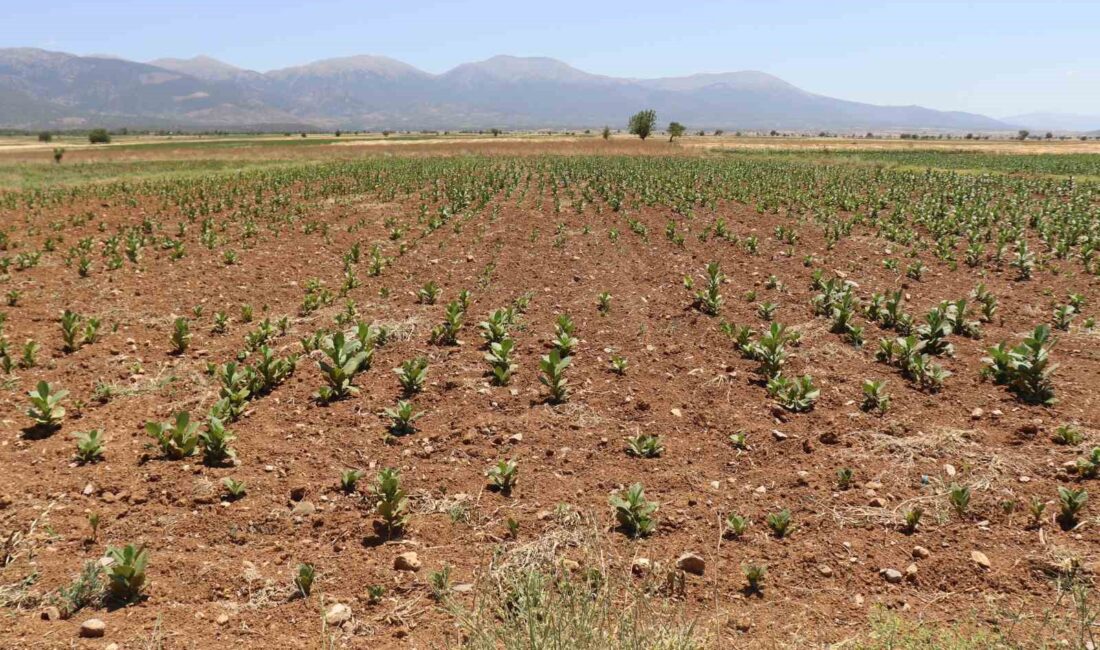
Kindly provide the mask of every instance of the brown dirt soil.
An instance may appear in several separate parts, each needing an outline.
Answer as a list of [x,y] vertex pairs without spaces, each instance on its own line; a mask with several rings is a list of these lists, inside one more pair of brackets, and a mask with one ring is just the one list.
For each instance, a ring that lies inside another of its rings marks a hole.
[[[626,229],[622,215],[500,204],[499,215],[442,227],[399,256],[376,278],[359,265],[361,286],[349,292],[363,320],[395,324],[400,335],[376,353],[372,368],[355,379],[362,394],[321,407],[310,397],[323,382],[315,360],[303,356],[292,379],[251,405],[234,429],[239,466],[210,469],[195,459],[169,462],[150,449],[142,426],[183,409],[204,413],[218,391],[204,364],[232,360],[251,326],[237,319],[238,305],[252,304],[257,317],[291,315],[290,331],[273,345],[282,354],[301,350],[297,339],[332,323],[342,300],[305,317],[296,317],[307,279],[318,278],[335,291],[343,278],[340,257],[356,242],[387,241],[386,216],[414,226],[418,199],[384,202],[364,196],[321,202],[297,196],[308,219],[330,225],[329,236],[287,228],[279,237],[262,230],[234,267],[201,246],[193,224],[183,260],[147,246],[140,264],[107,273],[97,252],[90,277],[82,279],[54,253],[9,280],[24,296],[8,313],[5,334],[16,346],[29,337],[42,342],[39,367],[17,371],[0,397],[0,532],[9,537],[11,561],[0,569],[0,587],[36,575],[21,604],[0,610],[0,645],[9,648],[135,648],[157,639],[166,648],[313,648],[322,644],[321,601],[349,603],[354,619],[336,633],[336,647],[452,647],[462,632],[429,598],[428,574],[449,564],[454,583],[479,583],[496,548],[530,542],[555,526],[544,513],[565,502],[595,519],[605,570],[630,581],[632,559],[644,556],[669,568],[685,550],[706,558],[705,576],[687,576],[685,592],[671,602],[708,633],[711,647],[799,646],[844,642],[860,635],[876,605],[929,621],[992,621],[1006,611],[1024,615],[1018,629],[1038,629],[1047,610],[1068,614],[1046,572],[1071,552],[1093,566],[1100,538],[1094,515],[1077,531],[1065,532],[1048,520],[1041,530],[1027,528],[1026,503],[1073,482],[1062,467],[1086,449],[1054,445],[1050,437],[1056,425],[1076,421],[1093,442],[1100,427],[1098,334],[1075,327],[1056,346],[1058,405],[1025,407],[1001,386],[979,380],[983,348],[999,340],[1017,341],[1071,290],[1100,305],[1097,279],[1042,271],[1030,282],[1015,282],[1009,269],[990,268],[985,284],[1001,299],[1000,317],[978,341],[955,337],[946,390],[927,395],[872,358],[878,329],[869,325],[863,351],[844,344],[810,308],[810,272],[799,257],[809,252],[859,285],[860,296],[901,287],[915,315],[946,299],[966,297],[977,281],[972,272],[933,262],[920,283],[881,267],[887,244],[864,232],[827,251],[820,230],[807,227],[792,258],[770,234],[784,219],[728,203],[697,217],[697,229],[721,216],[736,234],[760,236],[760,252],[692,236],[679,248],[660,236],[671,211],[654,207],[631,213],[653,232],[648,243]],[[812,412],[791,415],[778,409],[712,318],[695,311],[681,279],[718,259],[727,277],[721,318],[763,329],[755,304],[768,299],[780,304],[776,319],[803,333],[791,366],[814,376],[822,395]],[[146,600],[124,609],[89,608],[64,621],[42,621],[43,597],[74,579],[84,561],[100,558],[107,544],[144,543],[151,553]],[[367,470],[361,493],[380,467],[399,467],[413,504],[409,530],[397,541],[377,538],[367,497],[340,493],[337,475],[349,466]],[[154,198],[88,202],[22,214],[10,227],[27,249],[41,245],[49,222],[91,210],[112,230],[153,215],[172,231],[179,215],[163,213]],[[533,298],[516,331],[519,370],[510,388],[489,385],[476,321],[527,292]],[[557,314],[572,314],[581,344],[567,376],[575,392],[565,405],[549,405],[536,374]],[[413,401],[424,414],[415,433],[386,441],[382,410],[401,396],[392,368],[419,354],[430,358],[428,385]],[[634,542],[614,529],[607,496],[638,480],[660,505],[657,533]],[[41,378],[71,390],[62,430],[40,440],[24,436],[26,392]],[[428,335],[450,300],[466,287],[473,296],[459,346],[430,345]],[[63,354],[57,316],[66,308],[104,320],[101,341]],[[85,466],[73,462],[73,432],[100,428],[106,435],[106,460]],[[487,490],[485,470],[505,457],[519,461],[520,482],[510,498]],[[861,380],[886,377],[894,403],[883,417],[860,410]],[[658,433],[667,449],[659,459],[639,460],[623,453],[625,435]],[[290,598],[293,570],[302,561],[315,562],[319,575],[311,599]],[[973,502],[965,518],[951,514],[941,490],[953,481],[973,486]],[[169,353],[175,315],[192,317],[193,343],[182,356]],[[763,595],[746,597],[741,567],[751,561],[768,565]],[[789,507],[797,528],[788,540],[768,535],[765,516]],[[735,510],[754,522],[744,540],[722,538],[720,520]],[[918,532],[899,532],[900,513],[918,503],[927,511]],[[247,482],[248,495],[232,503],[218,498],[227,475]],[[94,616],[107,622],[105,639],[77,639],[80,622]],[[395,555],[416,550],[425,566],[416,574],[392,570]],[[879,571],[916,562],[916,578],[889,585]],[[431,279],[444,289],[437,305],[418,304],[415,290]],[[223,308],[233,317],[227,334],[211,334],[212,313]],[[625,377],[608,371],[611,350],[630,359]],[[121,393],[102,404],[92,399],[97,383],[114,385]],[[291,494],[300,488],[316,510],[296,515]],[[99,232],[89,225],[65,230],[66,245]],[[598,314],[595,296],[605,290],[614,296],[609,315]],[[835,472],[853,467],[854,486],[838,490]],[[367,585],[387,587],[382,603],[368,603]],[[751,449],[735,450],[727,438],[742,429]],[[519,540],[506,540],[505,517],[519,521]],[[89,541],[88,513],[103,518],[96,540]],[[565,245],[550,247],[558,222],[565,224]],[[591,562],[583,549],[566,547],[561,555]],[[971,560],[972,550],[989,556],[988,570]],[[773,273],[784,288],[764,288]],[[918,545],[931,556],[913,560]]]

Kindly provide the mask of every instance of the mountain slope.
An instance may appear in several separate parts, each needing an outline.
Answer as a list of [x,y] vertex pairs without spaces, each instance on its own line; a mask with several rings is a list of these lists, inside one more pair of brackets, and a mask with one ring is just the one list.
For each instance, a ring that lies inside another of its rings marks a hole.
[[43,107],[44,112],[33,114],[0,112],[0,123],[9,126],[33,126],[56,123],[58,115],[65,115],[67,124],[133,124],[228,125],[239,124],[245,114],[253,124],[293,121],[292,117],[268,106],[233,83],[204,81],[193,76],[150,65],[112,58],[84,57],[24,48],[0,50],[0,95],[13,94],[24,98],[21,103]]
[[642,108],[655,108],[661,121],[674,119],[695,128],[819,130],[873,130],[932,129],[962,131],[1010,130],[1011,126],[984,116],[916,107],[877,106],[811,94],[765,72],[748,71],[656,79],[622,79],[588,73],[551,58],[498,56],[483,61],[463,64],[437,76],[383,56],[356,56],[324,60],[265,73],[241,69],[209,57],[158,59],[147,64],[106,57],[83,57],[28,48],[0,49],[0,126],[26,128],[43,126],[102,125],[205,127],[300,124],[353,129],[405,128],[410,129],[593,127],[622,124],[628,115]]
[[148,62],[149,65],[184,74],[206,81],[222,82],[227,81],[263,79],[263,75],[257,72],[243,69],[210,57],[200,55],[190,59],[164,58],[158,59]]

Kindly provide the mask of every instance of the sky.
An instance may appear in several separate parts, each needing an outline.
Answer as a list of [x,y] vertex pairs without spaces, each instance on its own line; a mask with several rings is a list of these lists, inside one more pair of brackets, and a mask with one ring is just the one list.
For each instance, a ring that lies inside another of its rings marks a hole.
[[204,54],[246,68],[263,71],[339,56],[380,53],[437,74],[459,64],[501,54],[554,57],[588,72],[613,76],[654,77],[743,70],[767,71],[808,91],[845,99],[892,105],[916,104],[942,110],[963,110],[1001,117],[1038,111],[1100,115],[1100,0],[910,2],[826,0],[551,1],[540,2],[481,0],[458,1],[248,0],[42,0],[35,2],[6,0],[0,27],[0,47],[28,46],[80,54],[110,54],[137,61]]

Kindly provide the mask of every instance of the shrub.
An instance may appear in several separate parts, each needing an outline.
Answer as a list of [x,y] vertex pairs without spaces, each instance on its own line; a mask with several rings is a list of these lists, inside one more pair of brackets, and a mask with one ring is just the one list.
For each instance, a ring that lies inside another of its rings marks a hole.
[[653,110],[643,110],[631,116],[628,122],[628,132],[633,135],[637,135],[643,142],[652,132],[656,123],[656,112]]
[[88,138],[89,143],[94,144],[103,144],[111,142],[111,137],[107,130],[102,128],[96,128],[89,131]]

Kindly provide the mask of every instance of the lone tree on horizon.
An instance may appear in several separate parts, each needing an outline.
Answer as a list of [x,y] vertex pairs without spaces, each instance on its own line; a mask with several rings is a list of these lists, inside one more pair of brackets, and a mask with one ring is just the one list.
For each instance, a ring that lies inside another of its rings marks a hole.
[[669,140],[670,144],[674,138],[679,137],[683,135],[685,131],[685,126],[678,122],[674,121],[668,125]]
[[652,133],[656,120],[656,112],[652,109],[640,111],[631,117],[628,126],[629,133],[636,135],[643,141]]

